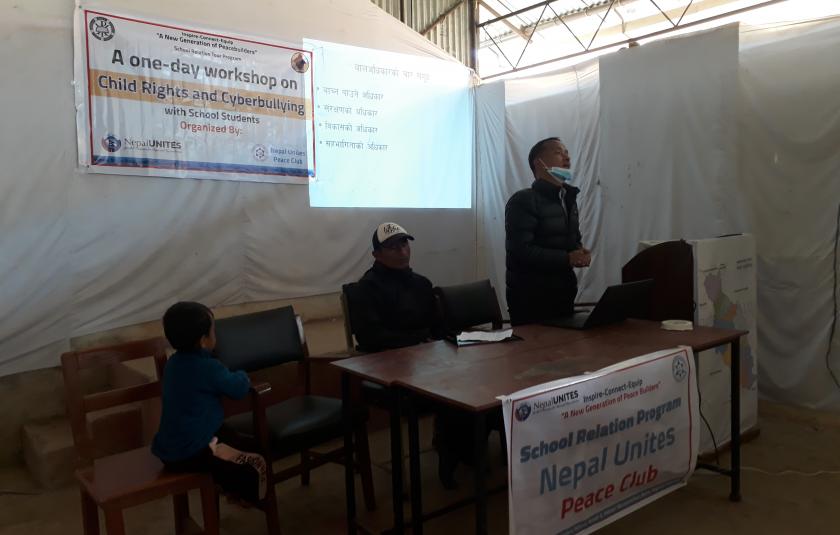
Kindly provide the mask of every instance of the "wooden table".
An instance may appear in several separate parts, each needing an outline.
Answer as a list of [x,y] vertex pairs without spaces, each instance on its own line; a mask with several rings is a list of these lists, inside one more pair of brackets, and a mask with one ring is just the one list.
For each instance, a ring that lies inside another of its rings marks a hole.
[[[474,417],[476,533],[486,533],[486,491],[484,483],[486,456],[486,420],[489,413],[499,410],[500,403],[495,397],[549,381],[584,374],[644,354],[681,345],[689,346],[696,352],[731,343],[731,464],[729,469],[711,467],[731,477],[730,500],[740,501],[740,338],[748,331],[699,327],[691,331],[663,331],[657,322],[629,320],[618,324],[587,330],[572,330],[536,325],[517,327],[514,332],[524,340],[514,342],[458,347],[449,342],[441,341],[353,358],[333,363],[342,370],[342,388],[346,417],[350,410],[350,381],[353,376],[389,387],[392,394],[391,424],[392,480],[394,531],[399,534],[403,530],[400,416],[408,415],[412,511],[412,533],[422,533],[422,520],[436,515],[423,515],[419,460],[419,437],[416,406],[419,399],[431,399],[438,403],[472,413]],[[353,467],[347,463],[346,480],[348,532],[355,533],[355,489]],[[346,453],[353,452],[352,430],[348,425],[345,435]]]

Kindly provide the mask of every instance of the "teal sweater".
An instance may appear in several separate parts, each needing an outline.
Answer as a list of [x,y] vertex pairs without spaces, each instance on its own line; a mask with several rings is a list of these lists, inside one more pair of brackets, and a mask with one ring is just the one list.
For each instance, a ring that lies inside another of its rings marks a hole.
[[244,371],[231,372],[208,351],[199,350],[192,352],[177,352],[170,357],[165,367],[162,389],[162,412],[159,429],[152,444],[152,452],[164,462],[175,462],[193,457],[208,445],[221,426],[224,418],[221,396],[237,399],[243,398],[249,393],[250,379]]

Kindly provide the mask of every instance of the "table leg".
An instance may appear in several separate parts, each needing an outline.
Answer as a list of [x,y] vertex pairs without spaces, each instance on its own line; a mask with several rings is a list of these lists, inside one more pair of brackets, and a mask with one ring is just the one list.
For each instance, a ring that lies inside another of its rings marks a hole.
[[354,472],[354,465],[353,422],[350,377],[349,373],[343,372],[341,377],[342,399],[342,413],[344,429],[344,448],[346,511],[347,533],[350,535],[355,535],[356,531],[355,477]]
[[84,535],[100,535],[99,522],[99,517],[98,506],[91,496],[87,492],[84,487],[80,483],[80,489],[82,508],[81,506],[83,525],[83,531]]
[[117,508],[113,509],[109,508],[104,510],[105,518],[106,531],[108,535],[125,535],[125,529],[123,513],[122,509]]
[[740,458],[740,445],[741,441],[740,434],[740,339],[738,338],[731,342],[731,360],[730,364],[731,372],[731,464],[730,468],[731,472],[731,484],[730,501],[741,501],[740,486],[740,477],[741,473]]
[[175,531],[176,535],[180,535],[184,533],[188,530],[188,520],[190,517],[188,496],[185,492],[184,494],[176,494],[172,496],[173,504],[173,509],[175,520]]
[[411,490],[412,535],[422,535],[423,525],[422,490],[420,464],[419,427],[418,416],[416,404],[416,400],[409,396],[407,399],[408,419],[409,447],[410,476]]
[[218,506],[218,495],[212,480],[208,477],[207,483],[200,488],[200,493],[202,505],[203,531],[204,535],[219,535],[220,527],[220,522]]
[[476,534],[487,534],[486,495],[485,481],[486,461],[486,444],[487,440],[486,431],[486,413],[480,412],[474,416],[474,457],[475,499],[475,520]]
[[403,474],[401,414],[401,402],[399,390],[395,387],[390,387],[389,392],[391,397],[390,410],[390,436],[391,458],[392,488],[392,498],[394,523],[393,532],[398,535],[403,533],[404,527],[403,501],[402,497],[403,487]]

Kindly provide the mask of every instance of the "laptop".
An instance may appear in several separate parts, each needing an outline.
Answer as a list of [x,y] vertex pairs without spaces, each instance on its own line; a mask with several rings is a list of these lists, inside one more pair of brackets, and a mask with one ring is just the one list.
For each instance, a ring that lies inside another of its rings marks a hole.
[[620,322],[646,308],[649,302],[653,285],[653,278],[611,286],[607,288],[598,302],[591,311],[585,311],[543,322],[545,325],[575,329],[586,329]]

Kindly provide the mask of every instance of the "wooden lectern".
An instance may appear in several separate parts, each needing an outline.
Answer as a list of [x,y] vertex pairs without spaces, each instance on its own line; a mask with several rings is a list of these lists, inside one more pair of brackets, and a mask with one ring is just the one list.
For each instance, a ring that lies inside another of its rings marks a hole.
[[692,246],[683,239],[656,244],[641,251],[622,267],[622,282],[626,283],[645,279],[654,279],[654,284],[648,309],[634,315],[640,319],[659,321],[670,319],[678,319],[694,321],[694,270]]

